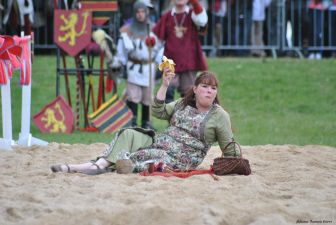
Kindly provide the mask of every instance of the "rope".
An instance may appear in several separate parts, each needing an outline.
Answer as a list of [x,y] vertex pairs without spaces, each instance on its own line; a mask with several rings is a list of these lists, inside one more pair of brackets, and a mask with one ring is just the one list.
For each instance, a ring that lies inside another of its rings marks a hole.
[[217,181],[218,179],[218,177],[214,175],[214,172],[212,168],[205,170],[196,170],[180,171],[176,170],[169,172],[157,172],[149,173],[148,171],[144,171],[139,173],[141,176],[156,176],[171,177],[188,178],[188,177],[196,175],[209,174],[213,179]]

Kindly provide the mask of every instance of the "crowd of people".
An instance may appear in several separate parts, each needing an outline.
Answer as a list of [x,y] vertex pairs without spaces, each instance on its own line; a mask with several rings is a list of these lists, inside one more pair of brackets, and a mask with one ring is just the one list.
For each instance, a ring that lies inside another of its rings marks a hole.
[[[328,56],[335,55],[336,50],[332,50],[329,48],[336,48],[336,34],[334,26],[336,19],[336,0],[315,0],[293,1],[284,0],[280,1],[274,0],[255,0],[251,1],[241,0],[200,0],[199,2],[207,12],[209,19],[207,27],[207,34],[200,39],[203,46],[210,46],[211,51],[207,51],[208,56],[220,56],[229,54],[238,55],[263,57],[271,53],[264,51],[272,46],[280,45],[282,36],[286,40],[285,47],[297,47],[302,49],[307,57],[311,59],[321,59],[323,55]],[[155,23],[161,15],[172,7],[172,1],[157,1],[153,0],[152,3],[151,18]],[[282,14],[282,6],[285,10],[285,20],[278,16]],[[278,30],[280,26],[286,27],[283,34]],[[123,4],[133,4],[129,0],[128,3],[120,3]],[[291,27],[287,27],[288,23],[290,23]],[[308,52],[304,50],[311,48]],[[291,34],[290,38],[287,37]]]
[[[336,19],[336,0],[307,0],[301,1],[255,0],[251,1],[241,0],[198,0],[209,16],[205,35],[200,37],[202,45],[208,56],[220,56],[229,54],[246,56],[250,55],[262,57],[270,53],[270,46],[279,46],[284,37],[286,41],[286,47],[297,47],[303,49],[309,49],[305,55],[312,59],[319,59],[323,56],[334,56],[336,43],[335,23]],[[27,34],[33,29],[36,35],[35,44],[44,43],[53,45],[52,24],[45,22],[53,19],[54,2],[59,2],[59,7],[66,9],[78,7],[79,0],[40,1],[30,0],[2,0],[0,4],[0,16],[2,20],[0,27],[0,33],[10,35],[17,34],[23,29]],[[163,14],[172,8],[174,1],[144,0],[149,7],[149,19],[155,24]],[[119,20],[117,24],[121,26],[128,24],[133,15],[133,5],[135,0],[118,1]],[[278,16],[283,11],[279,7],[285,7],[285,20]],[[279,26],[286,27],[284,33],[278,30]],[[292,30],[288,31],[288,22],[290,22]],[[288,38],[289,32],[293,37]]]

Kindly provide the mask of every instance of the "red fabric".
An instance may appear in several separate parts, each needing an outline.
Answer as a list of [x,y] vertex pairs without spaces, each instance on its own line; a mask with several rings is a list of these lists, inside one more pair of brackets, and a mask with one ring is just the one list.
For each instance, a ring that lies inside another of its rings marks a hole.
[[106,79],[106,92],[108,93],[112,92],[113,86],[114,82],[113,84],[113,80],[111,80],[108,76]]
[[21,57],[22,50],[20,46],[16,46],[15,42],[13,38],[9,36],[0,36],[1,40],[0,53],[0,59],[1,63],[0,70],[1,75],[0,80],[0,84],[7,84],[7,78],[6,74],[8,74],[8,77],[11,78],[13,70],[19,68],[21,63],[19,58]]
[[102,51],[99,45],[95,42],[90,42],[90,44],[86,46],[85,50],[86,52],[86,54],[88,54],[92,52],[98,54],[100,54],[101,50]]
[[21,64],[19,59],[14,55],[13,54],[9,54],[9,56],[12,67],[14,70],[20,68]]
[[1,60],[0,61],[0,85],[5,84],[7,84],[6,74],[5,69],[6,69],[5,66],[5,62]]
[[[153,29],[153,31],[157,36],[161,40],[165,41],[164,51],[164,55],[171,59],[173,59],[176,64],[175,68],[175,72],[179,73],[187,71],[200,71],[207,70],[207,67],[205,59],[198,36],[198,31],[196,25],[192,22],[191,15],[192,11],[191,9],[186,17],[183,25],[186,29],[183,38],[176,38],[174,27],[175,27],[174,18],[171,14],[171,11],[169,11],[162,16]],[[176,18],[179,23],[182,19],[184,13],[179,13],[181,14],[176,14]]]
[[[4,61],[0,58],[0,85],[3,84],[7,84],[5,66],[5,61]],[[3,51],[5,51],[5,46],[2,45],[5,44],[5,39],[0,36],[0,57],[2,56]]]
[[156,172],[150,173],[146,171],[139,173],[142,176],[155,176],[172,177],[187,178],[191,176],[196,175],[208,174],[213,176],[214,178],[214,172],[212,168],[211,168],[207,170],[191,170],[183,172],[181,171],[163,172]]
[[9,60],[8,49],[14,46],[15,43],[13,38],[10,36],[0,36],[3,40],[2,45],[0,47],[0,60],[6,59]]
[[14,36],[14,39],[22,49],[21,62],[20,69],[21,67],[20,78],[20,85],[29,85],[31,80],[31,57],[30,44],[31,36],[26,36],[21,38],[17,36]]
[[192,4],[194,11],[196,15],[200,14],[203,10],[203,8],[201,4],[200,4],[198,0],[189,0],[189,3]]

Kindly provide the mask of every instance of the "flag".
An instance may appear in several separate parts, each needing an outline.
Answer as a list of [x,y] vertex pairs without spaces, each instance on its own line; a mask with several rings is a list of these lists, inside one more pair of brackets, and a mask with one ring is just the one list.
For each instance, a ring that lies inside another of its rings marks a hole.
[[111,99],[103,104],[94,112],[88,116],[92,126],[97,128],[100,132],[107,133],[112,133],[124,127],[127,127],[131,125],[131,121],[133,117],[131,110],[127,106],[124,101],[119,99],[116,93]]
[[54,42],[63,50],[71,56],[75,56],[83,50],[87,46],[88,46],[91,40],[92,24],[92,13],[88,11],[80,10],[54,10]]
[[101,0],[82,0],[81,3],[81,9],[86,10],[87,10],[93,13],[93,24],[100,26],[105,24],[110,18],[112,14],[118,11],[118,3],[116,0],[112,1],[112,0],[107,1]]
[[62,96],[57,96],[53,101],[42,108],[42,110],[32,117],[35,124],[39,129],[43,133],[70,133],[73,131],[74,119],[73,113],[71,107],[67,103]]

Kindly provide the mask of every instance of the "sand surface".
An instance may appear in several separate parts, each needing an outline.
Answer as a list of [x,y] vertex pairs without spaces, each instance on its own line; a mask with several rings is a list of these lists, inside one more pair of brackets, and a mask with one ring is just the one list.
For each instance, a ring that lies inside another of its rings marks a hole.
[[[134,224],[188,224],[192,225],[207,224],[233,225],[238,224],[263,224],[267,225],[286,224],[336,224],[336,148],[323,146],[266,145],[262,146],[243,146],[244,156],[250,160],[253,173],[249,176],[221,176],[217,182],[209,175],[199,175],[184,179],[178,178],[144,177],[137,174],[123,175],[113,173],[91,176],[81,174],[53,173],[49,170],[50,165],[64,162],[80,163],[96,157],[107,146],[102,143],[88,145],[51,143],[46,147],[33,146],[29,148],[15,147],[13,151],[0,151],[0,224],[40,225],[51,224],[111,224],[115,225]],[[201,166],[207,169],[214,158],[220,154],[218,147],[213,147]]]

